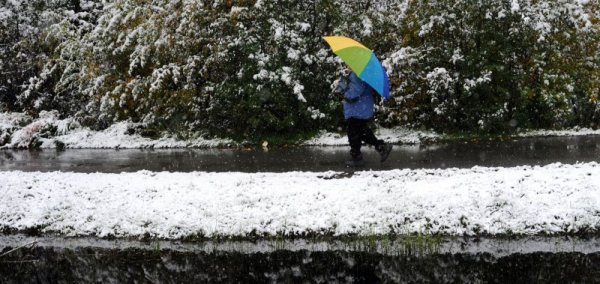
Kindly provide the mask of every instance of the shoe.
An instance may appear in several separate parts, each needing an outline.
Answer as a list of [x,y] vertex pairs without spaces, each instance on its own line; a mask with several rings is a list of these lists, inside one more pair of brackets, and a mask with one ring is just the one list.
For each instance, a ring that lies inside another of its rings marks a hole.
[[383,163],[388,157],[394,145],[388,144],[387,143],[380,146],[379,149],[377,149],[380,155],[380,162]]
[[360,155],[356,157],[353,157],[349,160],[346,161],[346,166],[351,167],[360,167],[365,165],[365,162],[362,156],[363,155]]

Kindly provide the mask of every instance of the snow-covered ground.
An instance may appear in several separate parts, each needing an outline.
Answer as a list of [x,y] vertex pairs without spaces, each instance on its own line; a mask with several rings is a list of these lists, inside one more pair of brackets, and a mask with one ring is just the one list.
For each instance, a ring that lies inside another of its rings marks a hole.
[[[428,141],[434,141],[442,137],[441,136],[431,131],[425,131],[413,130],[402,127],[398,127],[394,128],[379,128],[374,130],[377,137],[384,140],[389,143],[402,144],[417,144]],[[326,132],[322,131],[314,138],[304,142],[303,145],[312,146],[331,146],[348,145],[348,139],[345,133],[336,133]]]
[[78,149],[87,148],[186,148],[190,147],[195,148],[207,148],[224,147],[235,144],[233,141],[225,139],[207,139],[200,137],[188,140],[182,140],[167,136],[160,137],[159,139],[153,139],[136,135],[131,135],[127,134],[127,130],[131,127],[132,123],[124,122],[119,122],[102,131],[93,131],[86,128],[79,128],[49,139],[44,139],[44,142],[40,148],[56,148],[55,139],[65,144],[66,148]]
[[82,235],[136,237],[146,235],[168,239],[199,235],[203,236],[290,235],[310,232],[339,235],[352,234],[366,235],[396,233],[401,234],[435,234],[460,235],[517,233],[530,234],[600,231],[600,163],[574,165],[554,164],[542,167],[487,168],[477,167],[468,169],[365,171],[352,174],[338,172],[238,173],[177,173],[144,171],[122,174],[53,172],[46,173],[10,171],[0,173],[0,227],[22,230],[35,228],[67,235]]
[[577,136],[596,135],[600,135],[600,129],[595,130],[587,128],[572,128],[574,129],[562,130],[531,130],[517,134],[516,136],[521,137],[534,137],[555,136]]
[[[0,149],[7,148],[27,148],[33,139],[37,139],[41,143],[40,148],[57,148],[57,142],[62,142],[65,148],[185,148],[210,148],[236,146],[235,142],[228,139],[207,139],[200,137],[187,140],[182,140],[169,136],[164,136],[158,139],[143,137],[138,134],[130,134],[131,130],[137,128],[137,124],[130,122],[119,122],[102,131],[94,131],[80,125],[72,119],[58,119],[58,112],[47,112],[43,111],[36,120],[22,113],[0,113]],[[425,142],[433,142],[444,138],[444,136],[431,131],[413,130],[402,127],[382,128],[375,129],[377,137],[391,143],[410,144],[419,144]],[[544,130],[528,131],[517,134],[517,137],[600,135],[600,130],[595,130],[583,128],[576,128],[569,130]],[[315,137],[302,143],[307,146],[329,146],[348,145],[347,138],[344,133],[321,132]],[[55,129],[55,135],[49,136],[43,134],[48,129]]]
[[[130,130],[135,128],[137,124],[130,122],[119,122],[102,131],[94,131],[80,125],[71,119],[58,119],[58,112],[47,112],[43,111],[39,118],[34,120],[22,113],[0,113],[0,137],[10,129],[11,137],[10,142],[0,148],[26,148],[34,138],[41,142],[40,148],[57,148],[57,141],[62,142],[66,148],[76,149],[87,148],[185,148],[189,147],[200,148],[226,147],[235,144],[229,139],[207,139],[200,137],[187,140],[181,140],[168,136],[164,136],[158,139],[153,139],[134,134],[129,134]],[[50,128],[55,128],[56,135],[49,137],[44,137],[44,130]]]

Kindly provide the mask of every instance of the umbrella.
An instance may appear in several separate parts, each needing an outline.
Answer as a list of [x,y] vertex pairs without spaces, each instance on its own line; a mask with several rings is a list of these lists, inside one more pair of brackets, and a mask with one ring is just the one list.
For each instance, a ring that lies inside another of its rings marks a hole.
[[386,99],[389,99],[389,79],[385,70],[380,62],[375,55],[373,51],[356,41],[347,37],[339,36],[328,36],[323,38],[330,46],[334,53],[340,57],[357,75],[362,80],[372,87],[379,94]]

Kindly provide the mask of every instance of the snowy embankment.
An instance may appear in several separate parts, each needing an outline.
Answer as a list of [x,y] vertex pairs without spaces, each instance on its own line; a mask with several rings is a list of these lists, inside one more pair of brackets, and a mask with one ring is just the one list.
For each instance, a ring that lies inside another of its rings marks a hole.
[[[96,148],[209,148],[237,146],[237,143],[231,140],[214,138],[210,139],[199,137],[183,140],[167,135],[154,139],[139,135],[142,129],[141,124],[124,121],[115,124],[102,131],[95,131],[81,125],[71,118],[59,119],[56,111],[42,111],[39,118],[34,119],[24,113],[0,113],[0,149],[25,148],[37,147],[42,148],[52,148],[63,147],[69,149]],[[433,142],[444,139],[444,136],[431,131],[414,130],[401,127],[381,128],[375,129],[377,137],[390,143],[405,144],[419,144],[425,142]],[[306,146],[331,146],[348,145],[347,138],[344,133],[334,133],[322,131],[315,137],[301,143]],[[556,136],[600,135],[600,130],[581,128],[575,129],[558,131],[544,130],[530,131],[516,134],[517,137]]]
[[102,131],[94,131],[81,125],[72,118],[59,119],[57,111],[42,111],[39,118],[34,119],[22,113],[0,113],[0,148],[30,148],[33,143],[42,148],[55,148],[62,144],[65,148],[179,148],[193,147],[205,148],[225,146],[233,144],[233,141],[225,139],[207,139],[200,137],[187,140],[182,140],[167,136],[163,136],[157,139],[148,138],[136,133],[141,124],[124,121],[114,124]]
[[479,167],[467,169],[367,171],[353,174],[333,172],[318,173],[302,172],[276,173],[177,173],[144,171],[118,174],[49,172],[0,172],[0,227],[13,230],[40,229],[45,232],[56,232],[66,235],[86,235],[128,237],[150,236],[169,239],[191,236],[202,236],[295,235],[304,233],[341,235],[408,234],[418,233],[423,234],[471,235],[484,234],[552,234],[594,232],[600,231],[600,163],[570,165],[554,164],[542,167],[487,168]]
[[[39,118],[34,119],[22,113],[0,113],[0,148],[29,148],[32,143],[40,143],[36,146],[43,148],[56,148],[59,144],[70,149],[96,148],[209,148],[235,146],[235,142],[228,139],[207,139],[200,137],[187,140],[182,140],[167,136],[155,139],[140,136],[136,132],[141,124],[124,121],[117,123],[102,131],[94,131],[80,125],[72,119],[58,119],[58,112],[53,111],[49,112],[42,111]],[[391,129],[380,128],[376,130],[377,136],[391,143],[416,144],[426,141],[435,141],[439,136],[432,132],[412,130],[400,127]],[[321,132],[318,136],[301,144],[308,146],[332,146],[348,144],[346,136],[338,133]]]
[[[402,127],[396,127],[394,128],[380,128],[374,129],[376,136],[380,139],[382,139],[389,143],[400,144],[419,144],[424,142],[437,141],[441,136],[431,131],[425,131],[413,130]],[[315,137],[304,142],[303,145],[312,146],[333,146],[348,145],[348,139],[345,133],[334,133],[322,131]]]

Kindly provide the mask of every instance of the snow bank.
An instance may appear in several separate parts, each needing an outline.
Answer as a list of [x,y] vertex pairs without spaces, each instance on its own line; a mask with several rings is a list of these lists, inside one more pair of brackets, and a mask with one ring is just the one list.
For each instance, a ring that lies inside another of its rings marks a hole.
[[[393,128],[374,128],[375,134],[378,138],[390,143],[399,144],[418,144],[426,142],[434,142],[449,138],[441,134],[431,131],[427,131],[413,130],[402,127],[397,127]],[[600,135],[600,129],[596,130],[585,128],[575,128],[564,130],[530,130],[515,134],[514,137],[538,137],[575,136]],[[322,131],[314,138],[304,142],[303,145],[312,146],[332,146],[347,145],[348,141],[345,133],[335,133]]]
[[85,128],[79,128],[72,131],[67,134],[57,136],[50,139],[45,139],[41,148],[55,148],[55,140],[65,143],[66,148],[75,148],[79,149],[84,148],[184,148],[188,147],[207,148],[213,148],[233,144],[233,141],[225,139],[210,139],[198,138],[187,140],[180,140],[173,137],[165,136],[158,139],[154,139],[143,137],[139,135],[127,135],[128,129],[132,128],[132,123],[126,122],[119,122],[102,131],[95,131]]
[[[211,148],[237,144],[233,141],[228,139],[210,139],[198,138],[187,140],[180,140],[172,137],[164,136],[158,139],[147,138],[136,134],[129,134],[130,130],[135,128],[137,124],[130,122],[119,122],[102,131],[94,131],[80,125],[72,119],[59,119],[57,111],[42,111],[39,118],[34,120],[21,113],[0,113],[0,136],[5,129],[9,129],[11,138],[9,142],[3,146],[0,142],[0,148],[28,148],[34,139],[40,142],[39,148],[56,148],[58,144],[64,144],[64,148],[73,148],[77,149],[88,148],[183,148],[190,147]],[[412,130],[401,127],[395,128],[379,128],[375,130],[377,137],[391,143],[418,144],[427,141],[433,141],[441,137],[433,132]],[[308,146],[335,146],[348,144],[345,134],[321,132],[318,136],[301,144]],[[18,125],[24,120],[31,122],[23,127]]]
[[587,128],[572,128],[574,129],[560,130],[532,130],[517,134],[518,137],[534,137],[555,136],[577,136],[596,135],[600,135],[600,129],[595,130]]
[[[442,136],[430,131],[425,131],[413,130],[401,127],[396,127],[394,128],[380,128],[374,129],[375,135],[380,139],[382,139],[389,143],[402,144],[417,144],[429,141],[434,141],[440,139]],[[345,134],[326,132],[322,131],[314,138],[304,142],[303,145],[312,146],[331,146],[348,145],[347,135]]]
[[4,131],[19,127],[19,124],[24,121],[27,121],[31,119],[30,117],[23,113],[18,113],[14,112],[8,113],[4,113],[0,112],[0,131]]
[[[94,131],[82,126],[71,118],[59,119],[58,111],[42,111],[37,119],[33,120],[27,115],[20,113],[0,113],[0,148],[29,148],[33,143],[38,142],[40,148],[54,148],[63,143],[65,148],[184,148],[188,147],[211,148],[234,144],[233,140],[223,139],[207,139],[200,137],[187,140],[180,140],[173,137],[165,136],[155,139],[143,137],[138,134],[128,134],[135,130],[140,124],[125,121],[116,123],[101,131]],[[30,122],[24,126],[19,126],[24,122]],[[7,141],[3,146],[3,141]]]
[[277,173],[178,173],[142,171],[135,173],[107,174],[102,173],[26,172],[0,172],[0,227],[22,230],[32,228],[58,232],[65,235],[87,235],[128,237],[148,235],[163,238],[179,238],[189,236],[245,236],[249,234],[272,235],[290,235],[310,232],[317,233],[373,235],[393,233],[406,234],[410,233],[460,235],[517,233],[530,234],[600,231],[600,165],[596,163],[571,165],[555,164],[542,167],[487,168],[479,167],[468,169],[370,171],[351,173],[334,172],[315,173],[301,172]]
[[[192,147],[201,148],[211,148],[236,145],[236,142],[229,139],[207,139],[200,137],[187,140],[182,140],[168,136],[153,139],[130,133],[137,128],[139,124],[128,122],[119,122],[102,131],[94,131],[82,126],[71,118],[59,119],[57,111],[42,111],[36,120],[22,113],[0,113],[0,149],[7,148],[27,148],[37,141],[40,148],[55,148],[63,143],[65,148],[188,148]],[[376,128],[375,133],[377,137],[390,143],[401,144],[418,144],[426,142],[433,142],[445,139],[444,135],[429,131],[412,130],[404,127],[397,127],[393,128]],[[514,136],[518,137],[565,136],[600,135],[600,130],[595,130],[584,128],[573,128],[575,129],[557,131],[551,130],[537,130],[520,133]],[[336,146],[348,144],[345,133],[335,133],[322,131],[317,136],[302,143],[305,146]]]

